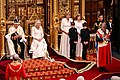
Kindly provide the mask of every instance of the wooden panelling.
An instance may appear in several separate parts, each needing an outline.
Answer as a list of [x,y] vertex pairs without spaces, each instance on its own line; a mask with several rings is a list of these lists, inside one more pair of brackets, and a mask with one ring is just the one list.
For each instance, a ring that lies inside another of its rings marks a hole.
[[86,16],[87,26],[90,27],[90,15],[84,15]]
[[85,3],[85,11],[86,13],[91,12],[91,5],[89,1],[88,1],[86,2]]
[[97,18],[98,10],[102,11],[100,12],[103,13],[103,9],[104,5],[103,4],[103,0],[85,0],[85,17],[89,28],[92,28],[93,27],[95,22],[97,21]]
[[97,14],[92,14],[92,22],[91,23],[93,28],[94,23],[96,22]]
[[98,8],[98,3],[99,2],[95,1],[93,2],[92,3],[92,12],[97,12]]

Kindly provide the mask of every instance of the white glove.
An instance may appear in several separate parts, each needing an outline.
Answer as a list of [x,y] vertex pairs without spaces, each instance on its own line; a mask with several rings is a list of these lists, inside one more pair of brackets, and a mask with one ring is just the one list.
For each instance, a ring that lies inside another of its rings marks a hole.
[[25,42],[28,41],[24,38],[23,38],[19,41],[21,42]]
[[10,39],[10,35],[8,33],[5,37],[6,39]]

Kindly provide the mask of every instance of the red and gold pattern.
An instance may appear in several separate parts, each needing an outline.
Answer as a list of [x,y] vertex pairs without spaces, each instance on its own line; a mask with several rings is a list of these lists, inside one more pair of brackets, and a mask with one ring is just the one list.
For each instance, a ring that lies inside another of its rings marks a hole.
[[30,77],[28,77],[23,80],[43,80],[53,78],[64,78],[69,76],[75,73],[75,71],[74,70],[70,70],[70,69],[64,67],[64,64],[55,62],[51,62],[47,60],[33,59],[29,60],[27,60],[23,62],[23,64],[25,67],[26,71],[29,76]]
[[[93,53],[94,54],[87,54],[87,61],[91,61],[96,62],[97,60],[97,54]],[[82,58],[83,57],[77,57],[76,60],[80,60],[81,62]]]

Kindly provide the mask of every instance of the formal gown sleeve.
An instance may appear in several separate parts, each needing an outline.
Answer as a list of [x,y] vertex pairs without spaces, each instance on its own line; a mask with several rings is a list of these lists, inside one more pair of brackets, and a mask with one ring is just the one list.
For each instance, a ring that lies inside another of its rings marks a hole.
[[83,43],[83,29],[81,29],[80,33],[81,39],[81,43]]
[[[76,31],[76,41],[78,41],[78,34]],[[75,30],[77,31],[77,29]]]
[[23,78],[27,77],[27,74],[26,74],[24,66],[22,64],[21,73]]
[[61,30],[64,31],[64,21],[66,20],[62,19],[61,24]]
[[42,31],[41,38],[45,37],[44,36],[44,34],[42,26],[40,26],[41,33]]
[[7,65],[5,75],[5,80],[9,80],[9,65]]
[[32,37],[36,39],[39,39],[39,37],[36,37],[35,34],[35,27],[32,27],[31,32]]

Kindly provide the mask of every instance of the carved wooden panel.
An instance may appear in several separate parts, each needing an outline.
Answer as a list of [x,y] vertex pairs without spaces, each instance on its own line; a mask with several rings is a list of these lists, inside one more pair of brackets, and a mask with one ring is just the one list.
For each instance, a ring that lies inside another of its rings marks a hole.
[[63,18],[66,12],[70,12],[70,0],[59,0],[59,8],[58,6],[59,10],[59,15],[60,19]]
[[88,27],[91,29],[94,25],[94,24],[97,19],[97,15],[99,8],[99,4],[98,6],[99,0],[91,0],[93,1],[89,0],[86,0],[85,3],[85,16],[87,23]]
[[72,5],[74,5],[73,9],[73,13],[74,17],[73,15],[74,19],[78,13],[79,15],[80,11],[80,7],[81,3],[80,5],[80,0],[74,0],[74,4]]
[[43,0],[37,0],[37,4],[43,4]]
[[74,19],[79,12],[79,5],[74,5]]

